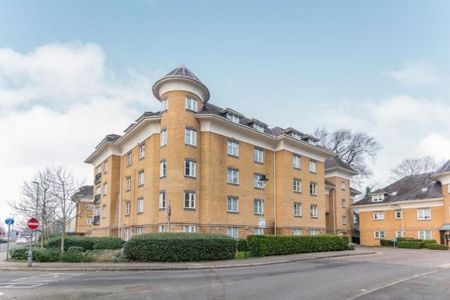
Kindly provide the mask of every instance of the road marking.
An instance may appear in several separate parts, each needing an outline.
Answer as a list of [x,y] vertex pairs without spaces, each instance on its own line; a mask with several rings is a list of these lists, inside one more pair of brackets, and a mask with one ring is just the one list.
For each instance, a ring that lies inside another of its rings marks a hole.
[[85,273],[72,273],[74,274],[66,273],[42,273],[44,274],[39,274],[28,277],[24,277],[15,279],[5,282],[0,282],[0,288],[17,289],[28,289],[33,288],[44,285],[57,282],[76,277],[83,275]]

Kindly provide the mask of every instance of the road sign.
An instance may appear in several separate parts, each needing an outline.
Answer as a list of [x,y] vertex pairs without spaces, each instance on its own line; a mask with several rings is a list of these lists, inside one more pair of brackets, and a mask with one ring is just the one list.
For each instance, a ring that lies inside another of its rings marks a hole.
[[30,218],[27,223],[28,228],[32,230],[36,230],[39,226],[39,221],[35,218]]
[[9,218],[5,220],[5,224],[9,225],[13,225],[14,223],[14,219],[10,218]]

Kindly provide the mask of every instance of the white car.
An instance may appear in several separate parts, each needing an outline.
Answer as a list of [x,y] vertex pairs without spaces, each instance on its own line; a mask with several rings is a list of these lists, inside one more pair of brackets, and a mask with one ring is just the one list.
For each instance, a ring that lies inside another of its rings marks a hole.
[[28,240],[26,238],[22,237],[21,237],[17,239],[16,242],[17,245],[22,244],[27,244],[28,242]]

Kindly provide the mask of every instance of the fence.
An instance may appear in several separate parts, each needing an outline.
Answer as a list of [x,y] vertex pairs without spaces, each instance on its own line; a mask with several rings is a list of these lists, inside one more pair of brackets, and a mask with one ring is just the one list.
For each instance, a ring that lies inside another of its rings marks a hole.
[[6,252],[7,250],[7,243],[1,243],[0,246],[0,252]]

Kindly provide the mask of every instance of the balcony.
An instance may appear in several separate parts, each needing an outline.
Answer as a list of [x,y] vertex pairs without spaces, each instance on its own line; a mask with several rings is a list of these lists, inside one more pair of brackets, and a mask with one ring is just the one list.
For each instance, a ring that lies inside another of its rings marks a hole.
[[100,215],[96,215],[95,217],[94,215],[93,224],[94,225],[99,225],[100,223]]
[[95,184],[97,184],[101,182],[101,176],[102,174],[101,173],[97,173],[95,176]]
[[101,194],[96,194],[94,198],[94,205],[96,205],[100,204],[101,196]]

